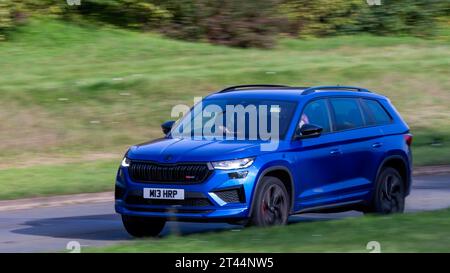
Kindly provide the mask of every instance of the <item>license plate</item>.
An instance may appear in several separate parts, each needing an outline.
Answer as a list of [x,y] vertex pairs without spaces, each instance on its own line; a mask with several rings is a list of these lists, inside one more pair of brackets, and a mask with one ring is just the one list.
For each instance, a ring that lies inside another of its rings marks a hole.
[[156,188],[144,188],[143,193],[143,197],[146,199],[163,199],[180,200],[184,200],[184,190],[182,189],[176,189]]

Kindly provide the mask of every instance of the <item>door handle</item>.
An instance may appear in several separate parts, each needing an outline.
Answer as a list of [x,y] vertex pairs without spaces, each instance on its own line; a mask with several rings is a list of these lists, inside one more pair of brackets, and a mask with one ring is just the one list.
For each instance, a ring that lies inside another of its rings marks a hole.
[[379,142],[372,144],[373,149],[374,148],[378,148],[382,146],[383,144]]
[[334,149],[330,151],[330,155],[336,156],[342,154],[341,150],[339,149]]

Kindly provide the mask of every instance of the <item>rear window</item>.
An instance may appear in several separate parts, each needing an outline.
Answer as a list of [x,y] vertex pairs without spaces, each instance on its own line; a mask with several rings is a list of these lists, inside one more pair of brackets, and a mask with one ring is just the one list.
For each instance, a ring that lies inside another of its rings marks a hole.
[[334,114],[335,120],[335,126],[337,131],[345,130],[362,127],[364,126],[364,122],[360,108],[357,99],[347,98],[331,98],[330,101]]
[[381,105],[378,101],[374,100],[367,99],[363,99],[363,101],[365,105],[368,112],[368,118],[367,122],[371,125],[375,125],[386,124],[391,122],[391,118],[384,108]]

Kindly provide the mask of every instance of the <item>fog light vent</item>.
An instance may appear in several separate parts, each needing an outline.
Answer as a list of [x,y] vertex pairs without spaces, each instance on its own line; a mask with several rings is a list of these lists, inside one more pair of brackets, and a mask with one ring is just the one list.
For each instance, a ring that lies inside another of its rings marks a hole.
[[245,196],[242,186],[241,188],[237,188],[226,190],[215,191],[214,193],[221,199],[225,202],[228,203],[241,203],[245,202]]
[[115,197],[116,201],[118,199],[122,199],[125,193],[125,189],[121,187],[116,184],[115,187]]

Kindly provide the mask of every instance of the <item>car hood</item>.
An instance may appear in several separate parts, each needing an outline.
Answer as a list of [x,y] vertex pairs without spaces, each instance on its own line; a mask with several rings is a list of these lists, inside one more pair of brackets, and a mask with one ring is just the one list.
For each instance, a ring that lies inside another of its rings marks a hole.
[[136,160],[148,160],[167,163],[185,162],[194,161],[202,162],[224,160],[254,156],[262,153],[260,147],[261,141],[233,141],[225,140],[221,141],[215,140],[198,140],[188,139],[166,138],[163,138],[131,147],[127,155],[128,158]]

